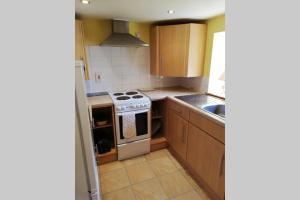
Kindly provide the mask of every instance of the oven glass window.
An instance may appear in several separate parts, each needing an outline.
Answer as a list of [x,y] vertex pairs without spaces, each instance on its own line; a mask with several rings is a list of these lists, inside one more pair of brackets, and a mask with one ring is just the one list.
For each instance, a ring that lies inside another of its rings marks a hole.
[[[135,118],[136,124],[135,123],[136,129],[136,134],[137,136],[146,135],[148,132],[148,116],[146,111],[145,113],[143,113],[135,114]],[[123,130],[123,117],[121,116],[119,116],[119,127],[120,139],[124,139]]]
[[148,130],[148,125],[147,112],[143,113],[140,113],[135,115],[136,117],[136,132],[137,136],[143,135],[147,134]]

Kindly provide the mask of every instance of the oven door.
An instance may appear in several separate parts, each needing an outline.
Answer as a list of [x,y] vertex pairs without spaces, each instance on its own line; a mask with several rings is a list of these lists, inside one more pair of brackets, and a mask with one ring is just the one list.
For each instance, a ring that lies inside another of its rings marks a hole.
[[[151,125],[151,121],[150,110],[148,109],[146,110],[142,110],[127,112],[122,113],[118,113],[114,116],[116,116],[116,126],[117,140],[117,144],[122,144],[134,141],[150,138]],[[128,114],[136,116],[135,117],[135,124],[136,136],[129,138],[125,138],[123,134],[123,127],[124,121],[123,119],[125,115],[130,115]]]

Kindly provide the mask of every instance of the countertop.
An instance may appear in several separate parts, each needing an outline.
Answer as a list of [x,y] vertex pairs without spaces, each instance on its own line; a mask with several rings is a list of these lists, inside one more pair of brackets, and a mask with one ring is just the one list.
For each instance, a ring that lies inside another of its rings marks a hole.
[[[225,120],[219,117],[209,113],[201,109],[183,101],[179,99],[175,98],[175,96],[180,96],[196,94],[200,94],[202,93],[198,92],[184,88],[185,87],[168,87],[164,88],[158,88],[146,90],[138,90],[149,97],[152,101],[164,99],[168,98],[182,105],[187,107],[193,111],[194,111],[200,114],[205,117],[214,121],[220,125],[225,126]],[[112,106],[113,102],[110,96],[108,95],[103,95],[101,96],[97,96],[87,97],[88,102],[88,106],[95,107],[99,107]],[[211,98],[216,98],[217,101],[221,101],[225,103],[225,101],[221,99],[214,97]]]
[[168,97],[172,97],[179,96],[195,94],[199,94],[199,92],[196,92],[192,90],[187,89],[183,87],[167,87],[163,88],[157,88],[150,90],[138,90],[149,97],[152,101],[164,99]]
[[95,107],[99,107],[112,106],[113,104],[113,102],[110,96],[108,95],[104,95],[100,96],[96,96],[88,97],[87,96],[88,106]]

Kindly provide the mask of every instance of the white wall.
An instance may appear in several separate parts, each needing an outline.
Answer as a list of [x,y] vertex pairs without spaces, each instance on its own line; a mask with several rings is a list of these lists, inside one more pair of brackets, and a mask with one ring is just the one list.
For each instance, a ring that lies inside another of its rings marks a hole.
[[[111,47],[91,46],[87,46],[87,54],[90,71],[90,80],[86,81],[87,88],[87,92],[89,93],[106,91],[111,92],[128,90],[133,89],[147,89],[159,87],[165,87],[179,85],[181,78],[163,78],[157,77],[150,75],[150,58],[149,47]],[[98,83],[95,79],[95,73],[100,73],[101,79]]]

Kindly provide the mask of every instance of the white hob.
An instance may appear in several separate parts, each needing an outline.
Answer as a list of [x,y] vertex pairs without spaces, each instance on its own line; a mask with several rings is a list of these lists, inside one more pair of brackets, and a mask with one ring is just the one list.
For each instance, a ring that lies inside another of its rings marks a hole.
[[124,92],[119,92],[109,93],[112,99],[115,106],[115,110],[117,113],[120,112],[125,112],[132,111],[136,110],[149,109],[151,105],[151,100],[147,96],[140,92],[136,90],[132,90]]

